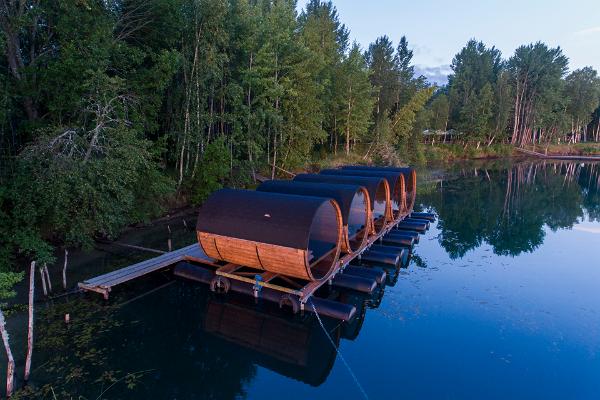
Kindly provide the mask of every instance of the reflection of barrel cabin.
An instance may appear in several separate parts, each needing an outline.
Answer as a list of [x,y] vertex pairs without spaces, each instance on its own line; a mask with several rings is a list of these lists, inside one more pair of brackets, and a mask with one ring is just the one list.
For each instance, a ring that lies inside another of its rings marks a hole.
[[357,170],[380,171],[391,171],[403,173],[405,182],[406,190],[406,206],[408,212],[412,211],[414,206],[416,197],[416,193],[417,179],[416,172],[413,168],[409,167],[385,167],[363,166],[358,165],[354,166],[343,166],[342,169],[347,170]]
[[294,182],[314,182],[345,185],[359,185],[365,187],[369,195],[371,208],[371,233],[379,233],[386,225],[386,223],[393,220],[390,195],[390,189],[387,180],[379,177],[362,177],[337,175],[305,174],[299,174],[294,177]]
[[[206,312],[204,326],[206,332],[226,340],[252,352],[251,357],[253,361],[276,372],[312,385],[317,386],[324,382],[329,374],[336,358],[336,351],[326,337],[317,322],[314,318],[294,319],[265,310],[257,310],[254,306],[250,307],[242,303],[236,304],[231,302],[223,303],[210,300]],[[322,320],[329,330],[331,337],[337,347],[340,341],[340,327],[329,326],[329,320]]]
[[263,183],[257,188],[257,191],[313,196],[331,198],[336,200],[341,210],[344,234],[342,244],[342,251],[346,253],[353,253],[363,248],[367,240],[370,227],[371,211],[369,193],[365,187],[357,185],[333,185],[325,183],[320,183],[277,180],[271,180]]
[[404,176],[401,172],[386,170],[366,170],[330,169],[325,169],[320,171],[320,174],[327,175],[344,175],[351,176],[374,177],[378,177],[385,178],[388,182],[390,189],[391,206],[393,211],[394,219],[399,219],[403,217],[407,214],[406,195],[406,188]]
[[211,194],[200,209],[196,230],[200,245],[208,256],[217,260],[306,280],[319,280],[325,278],[334,270],[339,256],[342,237],[342,219],[340,209],[336,201],[330,198],[322,198],[242,190],[222,189]]

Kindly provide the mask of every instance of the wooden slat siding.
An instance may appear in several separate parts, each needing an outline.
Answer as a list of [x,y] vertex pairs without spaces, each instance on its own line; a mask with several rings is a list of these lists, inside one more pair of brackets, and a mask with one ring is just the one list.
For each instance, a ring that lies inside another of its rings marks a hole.
[[197,233],[203,248],[209,257],[220,258],[235,264],[239,264],[258,269],[263,270],[267,267],[271,269],[275,272],[304,279],[311,279],[306,272],[306,258],[304,250],[246,240],[201,232]]
[[144,275],[169,266],[179,261],[189,258],[205,261],[212,264],[212,260],[206,256],[196,243],[194,244],[160,256],[114,271],[108,273],[85,281],[78,285],[82,289],[104,292],[96,288],[103,289],[109,288]]

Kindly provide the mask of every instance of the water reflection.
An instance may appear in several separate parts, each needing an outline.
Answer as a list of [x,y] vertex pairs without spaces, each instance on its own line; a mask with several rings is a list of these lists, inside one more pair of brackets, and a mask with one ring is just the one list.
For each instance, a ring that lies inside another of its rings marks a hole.
[[437,189],[427,194],[421,194],[419,198],[422,206],[436,211],[439,215],[440,243],[453,260],[463,256],[469,251],[486,243],[491,245],[495,254],[516,256],[524,252],[531,252],[543,244],[546,228],[553,231],[572,228],[574,224],[585,220],[600,221],[600,164],[592,164],[557,162],[521,162],[506,168],[501,167],[491,168],[463,167],[454,169],[436,183]]
[[[439,174],[439,179],[423,184],[418,196],[420,206],[437,211],[440,221],[419,243],[408,269],[387,269],[386,287],[371,297],[327,287],[321,295],[356,306],[358,317],[347,325],[324,319],[325,329],[355,371],[371,398],[393,398],[401,386],[405,398],[443,398],[451,387],[456,398],[479,398],[497,390],[497,397],[540,397],[538,381],[555,388],[560,380],[543,374],[565,365],[565,390],[571,390],[579,367],[591,376],[598,370],[596,358],[598,321],[597,270],[584,268],[595,238],[577,236],[581,259],[557,252],[553,243],[566,238],[551,232],[572,227],[597,230],[600,217],[600,165],[538,162],[457,167]],[[108,304],[93,296],[76,296],[37,306],[36,341],[31,389],[20,394],[21,398],[206,399],[265,398],[265,386],[289,398],[358,397],[357,389],[316,319],[309,314],[294,319],[286,312],[239,296],[215,297],[204,285],[172,280],[170,276],[157,274],[114,292]],[[487,242],[496,254],[515,256],[536,250],[536,259],[488,257],[484,248],[469,255],[475,262],[449,262],[445,253],[456,259]],[[578,340],[587,343],[583,355],[569,350]],[[515,364],[498,363],[495,354],[514,356]],[[562,350],[549,355],[545,336],[551,337],[551,345]],[[445,384],[430,385],[430,376],[446,378]],[[550,261],[557,261],[553,273],[547,273]],[[71,324],[63,322],[66,312],[71,315]],[[521,383],[512,385],[494,384],[508,381]],[[569,264],[568,274],[560,267]]]
[[[336,347],[332,346],[317,319],[309,313],[292,317],[287,310],[281,310],[268,303],[255,304],[254,300],[232,294],[222,298],[212,294],[203,285],[180,281],[170,281],[158,291],[150,289],[146,295],[122,293],[113,299],[114,305],[107,305],[95,298],[80,298],[46,307],[39,311],[37,326],[41,333],[35,347],[36,365],[31,386],[20,394],[23,398],[67,398],[77,395],[89,398],[204,398],[234,399],[246,396],[244,388],[255,378],[257,365],[315,387],[321,385],[328,377],[336,359],[336,350],[342,338],[354,340],[361,330],[367,309],[376,307],[382,293],[372,297],[348,293],[330,293],[357,307],[357,317],[348,325],[322,317],[323,326]],[[155,277],[144,282],[149,289],[159,284]],[[72,322],[65,324],[63,315],[68,312]]]

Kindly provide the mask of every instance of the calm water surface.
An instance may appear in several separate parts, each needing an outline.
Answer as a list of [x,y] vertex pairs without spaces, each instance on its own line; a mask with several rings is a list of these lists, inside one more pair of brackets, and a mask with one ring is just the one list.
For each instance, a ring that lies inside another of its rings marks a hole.
[[[421,172],[418,199],[419,208],[436,212],[440,218],[421,239],[407,268],[390,272],[391,277],[382,296],[373,299],[346,292],[344,299],[358,306],[362,317],[350,324],[322,321],[344,360],[342,360],[313,316],[292,318],[264,304],[257,305],[245,298],[214,296],[202,285],[173,280],[165,273],[117,289],[108,304],[92,295],[67,297],[38,305],[32,386],[34,391],[23,397],[43,398],[128,399],[301,399],[364,398],[359,385],[370,399],[469,399],[494,398],[597,399],[600,395],[600,164],[514,162],[458,165],[447,169],[429,168]],[[85,278],[140,259],[149,255],[113,247],[82,255],[78,274]],[[17,314],[10,320],[15,349],[22,349],[25,316]],[[137,238],[139,245],[165,242],[164,228]],[[193,242],[193,232],[178,233],[178,244]],[[64,313],[70,313],[71,324],[63,323]]]

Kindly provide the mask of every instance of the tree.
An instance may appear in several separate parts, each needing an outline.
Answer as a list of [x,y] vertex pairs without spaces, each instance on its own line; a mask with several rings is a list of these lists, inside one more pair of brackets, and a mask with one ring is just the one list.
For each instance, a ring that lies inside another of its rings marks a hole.
[[341,74],[338,83],[340,89],[341,107],[338,108],[338,116],[340,131],[345,137],[345,152],[349,155],[351,142],[355,143],[358,140],[364,138],[371,124],[371,118],[374,102],[372,95],[372,89],[369,80],[369,75],[366,62],[357,43],[355,41],[348,55],[343,62],[340,70]]
[[[323,120],[321,124],[324,130],[329,132],[330,139],[335,139],[338,122],[336,111],[339,104],[343,99],[337,97],[341,91],[338,87],[340,83],[340,76],[339,72],[348,44],[348,31],[344,25],[340,23],[336,9],[330,1],[310,0],[306,5],[298,20],[301,32],[301,37],[306,48],[313,53],[312,74],[318,86],[319,92],[318,96],[319,106]],[[329,140],[332,145],[335,140]]]
[[439,93],[434,97],[429,106],[429,108],[431,111],[431,122],[428,126],[436,130],[441,130],[445,131],[447,127],[449,112],[449,104],[447,95],[443,93]]
[[395,58],[392,43],[387,36],[382,36],[369,46],[366,57],[371,73],[371,83],[377,92],[374,112],[376,131],[380,127],[383,119],[387,118],[396,100],[397,86],[398,79],[397,78]]
[[574,143],[580,140],[587,141],[587,125],[591,122],[593,112],[598,107],[600,96],[600,78],[598,78],[597,73],[592,67],[585,67],[585,68],[576,70],[572,72],[566,77],[565,88],[565,94],[568,99],[567,108],[567,112],[571,118],[572,133]]
[[[472,39],[467,44],[453,59],[451,66],[453,72],[449,78],[450,126],[472,135],[479,140],[492,127],[490,122],[491,116],[489,110],[494,107],[494,98],[490,93],[496,85],[499,73],[502,67],[500,51],[493,47],[488,48],[482,43]],[[481,110],[485,111],[485,116],[477,115]]]
[[396,104],[395,108],[398,109],[407,103],[416,90],[416,86],[414,83],[414,66],[411,64],[413,56],[413,51],[408,48],[408,42],[405,36],[402,36],[396,50],[396,53],[394,58],[395,66],[398,77],[398,82],[396,98]]
[[561,109],[557,105],[557,100],[564,84],[562,79],[567,70],[568,60],[563,54],[560,48],[551,48],[540,42],[525,46],[521,46],[515,50],[515,54],[508,60],[508,69],[511,75],[514,87],[514,113],[511,143],[522,145],[533,142],[536,135],[538,138],[549,134],[556,129],[560,121],[553,118],[544,120],[543,118]]
[[499,74],[494,89],[493,132],[488,142],[488,146],[492,144],[495,139],[499,137],[502,139],[506,138],[507,131],[510,121],[512,110],[513,89],[511,82],[510,74],[504,68]]
[[396,140],[398,144],[406,143],[409,136],[413,130],[413,128],[417,115],[423,108],[432,95],[435,87],[430,87],[428,88],[419,90],[410,100],[407,104],[402,107],[396,114],[392,122],[391,128],[394,133]]

